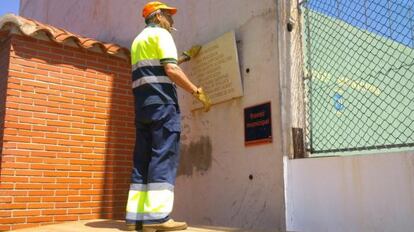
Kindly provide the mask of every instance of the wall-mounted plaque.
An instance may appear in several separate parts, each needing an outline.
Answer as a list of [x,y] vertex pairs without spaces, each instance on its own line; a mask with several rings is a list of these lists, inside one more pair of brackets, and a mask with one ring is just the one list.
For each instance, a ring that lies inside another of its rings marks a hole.
[[[203,87],[205,91],[211,99],[213,104],[215,104],[243,96],[241,77],[240,74],[235,36],[234,32],[228,32],[215,40],[204,45],[203,46],[198,56],[193,59],[190,63],[190,73],[191,81],[197,85]],[[202,105],[194,98],[190,109],[195,109],[202,108]]]
[[244,114],[245,136],[245,144],[248,145],[266,143],[272,143],[272,137],[271,114],[271,106],[270,102],[250,107],[244,109]]

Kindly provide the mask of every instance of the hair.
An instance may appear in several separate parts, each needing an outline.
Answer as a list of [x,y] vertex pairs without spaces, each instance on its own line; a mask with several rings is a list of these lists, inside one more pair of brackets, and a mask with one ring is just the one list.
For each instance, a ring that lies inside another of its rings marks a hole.
[[162,11],[158,10],[153,12],[146,18],[145,17],[145,22],[147,25],[151,23],[153,23],[158,24],[159,22],[156,16],[158,13],[162,13],[160,12]]

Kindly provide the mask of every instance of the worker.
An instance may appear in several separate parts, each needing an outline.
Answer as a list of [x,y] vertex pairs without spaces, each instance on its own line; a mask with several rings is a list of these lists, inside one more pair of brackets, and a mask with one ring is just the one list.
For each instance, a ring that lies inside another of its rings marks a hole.
[[191,82],[178,64],[189,60],[197,54],[200,49],[200,46],[194,46],[178,58],[175,44],[171,33],[173,29],[173,16],[178,10],[158,1],[152,1],[145,5],[142,12],[146,25],[145,29],[136,37],[132,44],[131,51],[132,75],[132,84],[135,106],[136,139],[133,157],[134,164],[126,209],[126,223],[129,230],[142,230],[146,232],[177,230],[184,230],[188,225],[184,222],[176,222],[170,216],[173,207],[174,193],[174,187],[179,159],[179,147],[181,127],[180,122],[180,112],[176,90],[176,84],[197,98],[203,105],[205,111],[210,110],[211,102],[201,87],[198,87]]

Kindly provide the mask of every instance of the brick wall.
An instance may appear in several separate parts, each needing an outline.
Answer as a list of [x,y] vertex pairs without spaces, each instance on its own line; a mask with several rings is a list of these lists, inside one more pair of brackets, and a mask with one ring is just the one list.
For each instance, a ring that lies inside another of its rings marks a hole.
[[[7,84],[7,100],[5,104],[5,117],[3,146],[1,163],[0,204],[0,230],[7,230],[75,220],[103,218],[123,219],[132,163],[131,156],[134,144],[133,101],[131,90],[129,62],[111,55],[92,52],[84,49],[70,47],[52,42],[14,35],[11,39],[10,62]],[[2,61],[4,53],[0,53]]]

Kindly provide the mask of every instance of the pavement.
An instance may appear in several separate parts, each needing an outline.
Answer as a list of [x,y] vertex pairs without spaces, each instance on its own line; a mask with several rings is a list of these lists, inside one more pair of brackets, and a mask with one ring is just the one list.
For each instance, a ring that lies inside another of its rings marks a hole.
[[[126,231],[125,221],[109,220],[100,219],[98,220],[88,220],[72,222],[57,224],[25,229],[14,230],[12,231],[19,232],[99,232],[113,232]],[[194,226],[195,227],[190,227],[184,232],[249,232],[248,230],[233,228],[216,227]]]

